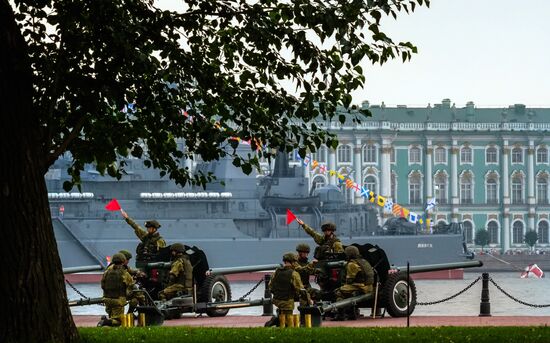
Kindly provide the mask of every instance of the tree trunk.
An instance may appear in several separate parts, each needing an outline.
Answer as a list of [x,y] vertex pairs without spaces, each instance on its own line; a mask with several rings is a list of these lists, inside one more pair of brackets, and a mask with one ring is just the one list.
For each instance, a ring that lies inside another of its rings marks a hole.
[[32,112],[32,79],[26,44],[17,26],[8,0],[0,0],[0,200],[3,237],[0,241],[0,252],[2,267],[2,280],[0,284],[0,309],[3,318],[0,327],[0,342],[77,342],[79,338],[68,306],[63,274],[51,221],[43,172],[44,168],[39,131],[38,114]]

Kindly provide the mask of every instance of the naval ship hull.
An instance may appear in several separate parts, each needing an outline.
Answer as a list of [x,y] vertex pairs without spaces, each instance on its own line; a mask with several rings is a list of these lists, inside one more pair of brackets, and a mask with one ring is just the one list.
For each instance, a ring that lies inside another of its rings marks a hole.
[[[235,230],[235,237],[223,238],[202,238],[192,234],[187,234],[182,228],[184,220],[159,219],[163,226],[160,230],[162,235],[168,244],[180,242],[190,246],[196,246],[205,251],[211,267],[216,268],[279,263],[284,252],[293,251],[298,243],[307,243],[314,248],[315,244],[309,236],[283,238],[248,238]],[[139,242],[132,229],[123,220],[75,219],[53,218],[53,224],[63,268],[94,265],[105,265],[107,256],[111,256],[122,248],[133,252]],[[462,261],[466,259],[462,251],[462,234],[442,235],[364,236],[340,237],[345,245],[353,243],[369,243],[377,245],[385,250],[391,263],[397,266],[406,265],[408,261],[411,265],[445,263]],[[296,227],[288,230],[301,230]]]

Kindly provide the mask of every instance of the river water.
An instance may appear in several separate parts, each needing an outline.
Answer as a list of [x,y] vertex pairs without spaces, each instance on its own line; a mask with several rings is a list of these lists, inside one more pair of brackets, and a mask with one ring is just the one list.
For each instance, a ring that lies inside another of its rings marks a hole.
[[[502,288],[507,292],[518,299],[531,304],[550,304],[550,278],[537,279],[533,278],[519,279],[519,273],[491,273],[490,277]],[[439,304],[426,306],[417,306],[412,315],[449,316],[479,316],[482,283],[480,279],[476,284],[464,293],[455,298]],[[463,280],[421,280],[415,281],[417,292],[417,302],[431,302],[448,297],[460,291],[470,284],[482,274],[465,272]],[[535,316],[550,316],[550,307],[535,308],[520,304],[507,297],[491,283],[489,283],[491,310],[492,315],[508,316],[512,315]],[[246,293],[254,286],[255,282],[231,282],[232,299],[237,299]],[[91,306],[75,307],[71,308],[73,314],[84,315],[104,315],[104,307],[99,305],[89,305]],[[76,284],[76,288],[87,297],[100,297],[102,293],[99,284]],[[262,306],[229,310],[230,315],[262,315]],[[265,288],[261,284],[250,296],[251,299],[263,298]],[[72,300],[80,297],[75,291],[67,287],[68,298]],[[366,309],[366,313],[371,311]]]

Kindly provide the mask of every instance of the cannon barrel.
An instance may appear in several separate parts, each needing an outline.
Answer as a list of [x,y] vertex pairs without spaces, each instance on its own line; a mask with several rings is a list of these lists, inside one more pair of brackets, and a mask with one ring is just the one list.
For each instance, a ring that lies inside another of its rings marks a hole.
[[66,274],[76,273],[83,272],[98,271],[102,271],[103,267],[100,265],[91,265],[87,266],[83,266],[73,267],[63,268],[63,273]]
[[145,269],[170,269],[172,264],[172,262],[150,262],[152,263],[147,263],[144,265]]
[[267,264],[265,265],[255,265],[247,266],[233,267],[219,268],[215,268],[211,269],[211,273],[217,275],[223,275],[239,273],[253,272],[264,271],[271,271],[276,269],[282,265],[278,264]]
[[68,304],[70,306],[84,306],[97,304],[101,304],[104,302],[102,297],[97,297],[99,298],[83,298],[69,301]]
[[[454,269],[479,267],[483,266],[483,261],[469,261],[448,263],[436,264],[416,266],[410,266],[409,269],[411,274],[418,273],[436,271]],[[406,266],[401,266],[396,268],[400,272],[406,272],[407,268]]]
[[338,301],[331,303],[325,303],[320,306],[321,313],[334,311],[341,308],[345,308],[350,306],[355,305],[361,302],[367,301],[373,298],[373,293],[364,294],[348,298]]
[[268,305],[271,303],[271,299],[267,298],[260,298],[262,299],[250,300],[242,300],[244,301],[239,300],[237,301],[223,302],[195,303],[195,312],[201,313],[205,312],[210,309],[214,310],[221,309],[226,309],[247,307]]

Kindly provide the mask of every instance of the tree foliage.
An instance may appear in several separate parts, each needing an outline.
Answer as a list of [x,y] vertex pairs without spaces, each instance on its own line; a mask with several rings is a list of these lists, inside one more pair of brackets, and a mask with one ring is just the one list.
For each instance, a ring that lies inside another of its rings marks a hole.
[[[302,156],[323,144],[336,147],[337,138],[310,122],[313,118],[332,119],[338,106],[351,107],[351,91],[363,86],[365,79],[360,63],[365,60],[380,64],[397,57],[406,62],[417,49],[409,42],[395,42],[381,30],[381,21],[385,15],[396,18],[400,11],[412,12],[419,5],[430,5],[428,0],[309,1],[305,0],[282,1],[192,0],[183,1],[185,10],[178,12],[158,9],[151,0],[37,1],[14,0],[16,17],[27,44],[34,76],[33,111],[42,128],[37,144],[41,145],[43,172],[63,153],[69,152],[74,160],[70,169],[74,184],[78,184],[80,172],[88,162],[95,164],[98,171],[120,178],[125,168],[119,157],[135,156],[146,158],[145,164],[160,169],[181,184],[189,182],[203,184],[210,179],[207,175],[192,175],[178,162],[184,157],[199,155],[205,161],[217,159],[232,151],[224,146],[232,136],[251,141],[251,155],[240,157],[233,153],[236,165],[249,172],[257,162],[254,152],[260,143],[275,149],[261,149],[257,155],[270,158],[276,149],[287,150],[298,148]],[[135,105],[133,111],[120,111],[128,104]],[[177,145],[177,138],[184,139],[186,148]],[[297,92],[287,91],[289,83]]]
[[483,248],[482,249],[487,245],[489,244],[490,240],[490,235],[487,229],[478,229],[475,234],[475,244],[480,246]]
[[524,238],[525,243],[531,247],[531,248],[534,247],[539,238],[537,232],[533,230],[530,230],[526,232]]

